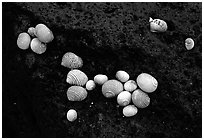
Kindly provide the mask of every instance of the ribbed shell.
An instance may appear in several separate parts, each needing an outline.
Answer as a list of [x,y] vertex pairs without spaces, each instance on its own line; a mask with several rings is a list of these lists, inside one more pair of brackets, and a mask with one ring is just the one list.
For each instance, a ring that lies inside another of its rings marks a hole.
[[86,85],[86,89],[90,91],[91,90],[93,90],[96,86],[95,82],[92,80],[88,80],[90,81],[87,81]]
[[131,93],[127,91],[123,91],[120,93],[119,94],[117,97],[117,103],[121,106],[127,106],[131,101]]
[[127,117],[131,117],[137,114],[138,110],[137,107],[136,107],[133,105],[127,105],[129,106],[125,106],[123,109],[123,115]]
[[119,81],[124,82],[128,81],[130,77],[128,73],[124,71],[120,70],[121,71],[117,71],[116,76],[116,77]]
[[134,91],[137,87],[137,85],[135,81],[134,80],[130,80],[128,81],[124,84],[124,88],[125,90],[130,92]]
[[40,42],[38,38],[33,38],[30,44],[31,48],[32,51],[38,54],[41,54],[45,52],[47,48],[46,45],[47,44],[45,44],[41,42]]
[[150,103],[150,99],[147,93],[144,92],[139,89],[135,90],[132,94],[132,101],[135,105],[136,107],[141,108],[146,108]]
[[150,31],[153,32],[165,32],[166,31],[168,27],[167,28],[167,23],[163,20],[159,19],[155,19],[153,20],[150,16],[150,21],[149,19],[150,25]]
[[67,92],[67,96],[68,100],[73,101],[81,101],[85,99],[86,98],[88,93],[87,93],[86,89],[80,86],[72,86],[68,88]]
[[105,97],[109,98],[117,96],[119,93],[123,91],[123,87],[122,83],[116,80],[109,80],[103,84],[102,88],[102,92]]
[[68,121],[72,122],[76,120],[77,118],[77,113],[74,109],[70,109],[67,113],[67,117]]
[[188,37],[185,41],[185,46],[187,50],[189,50],[193,49],[194,45],[194,43],[193,39],[189,38]]
[[157,89],[158,85],[158,83],[156,79],[152,76],[150,74],[144,73],[142,73],[137,77],[136,82],[137,80],[137,85],[144,91],[149,93],[153,92]]
[[97,84],[102,85],[107,81],[108,81],[108,77],[105,75],[101,74],[97,74],[94,78],[94,82]]
[[24,50],[28,49],[31,41],[31,39],[29,35],[27,33],[23,32],[24,33],[20,33],[17,39],[17,45],[20,49]]
[[39,40],[44,43],[48,43],[52,41],[54,38],[52,31],[45,25],[43,24],[38,24],[38,26],[37,24],[35,28],[36,32],[36,35]]
[[67,77],[66,82],[72,85],[84,86],[88,80],[88,79],[87,75],[83,72],[77,69],[76,69],[69,71],[69,73],[67,75]]
[[63,55],[61,65],[68,68],[73,69],[79,68],[83,66],[83,60],[80,58],[82,57],[80,57],[75,54],[71,52],[68,52]]

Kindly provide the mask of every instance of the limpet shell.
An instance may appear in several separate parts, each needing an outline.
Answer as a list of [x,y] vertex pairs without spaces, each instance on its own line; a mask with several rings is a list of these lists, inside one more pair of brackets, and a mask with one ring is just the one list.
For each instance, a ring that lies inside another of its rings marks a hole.
[[45,52],[47,48],[46,46],[47,45],[43,43],[41,42],[40,42],[38,38],[33,38],[30,44],[31,50],[36,53],[39,54],[41,54]]
[[121,71],[117,71],[116,76],[116,77],[119,81],[124,82],[128,81],[130,77],[128,73],[124,71],[120,70]]
[[125,90],[130,92],[134,91],[137,87],[137,85],[135,81],[134,80],[130,80],[128,81],[124,84],[124,88]]
[[123,87],[122,83],[117,80],[116,80],[112,79],[114,80],[109,80],[103,84],[102,88],[102,92],[105,97],[110,98],[117,96],[119,93],[123,91]]
[[193,49],[194,45],[194,40],[191,38],[187,38],[185,41],[185,46],[187,50],[189,50]]
[[131,101],[131,93],[127,91],[123,91],[120,93],[119,94],[117,97],[117,103],[121,106],[127,106]]
[[36,31],[34,27],[32,27],[28,28],[28,31],[27,31],[30,36],[35,37],[36,35]]
[[31,41],[31,39],[29,35],[30,34],[28,34],[24,32],[22,33],[20,33],[17,39],[17,45],[20,49],[24,50],[28,49]]
[[75,54],[71,52],[68,52],[64,54],[62,58],[61,65],[68,68],[73,69],[79,68],[83,66],[83,60],[80,58],[82,57],[80,57]]
[[150,74],[144,73],[142,73],[137,77],[136,82],[137,80],[137,85],[144,91],[149,93],[153,92],[157,89],[158,85],[158,83],[156,79],[152,76]]
[[90,91],[91,90],[93,90],[96,86],[95,82],[92,80],[88,80],[86,84],[86,89]]
[[105,75],[101,74],[97,74],[94,78],[94,82],[97,84],[102,85],[107,81],[108,81],[108,77]]
[[88,78],[86,74],[80,70],[76,69],[74,69],[68,72],[66,82],[72,85],[84,86],[88,80]]
[[150,31],[153,32],[165,32],[166,31],[168,27],[167,24],[164,20],[158,19],[152,19],[151,16],[149,20],[150,24]]
[[123,115],[127,117],[131,117],[137,114],[138,110],[137,107],[136,107],[133,105],[127,105],[129,106],[125,106],[123,109]]
[[80,101],[84,100],[87,96],[88,93],[87,93],[86,89],[80,86],[72,86],[68,88],[67,93],[67,97],[69,101]]
[[42,42],[44,43],[48,43],[52,41],[54,38],[52,31],[45,25],[43,24],[40,24],[36,25],[35,29],[37,38]]
[[132,94],[132,101],[136,107],[141,108],[146,108],[150,103],[150,99],[147,93],[144,92],[139,89],[135,90]]
[[67,113],[67,117],[68,121],[72,122],[76,120],[77,118],[77,114],[76,110],[72,109],[70,109]]

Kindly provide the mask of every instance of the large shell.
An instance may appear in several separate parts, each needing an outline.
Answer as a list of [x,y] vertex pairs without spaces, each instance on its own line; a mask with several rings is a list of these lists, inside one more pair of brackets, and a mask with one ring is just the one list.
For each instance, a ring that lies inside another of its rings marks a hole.
[[80,86],[72,86],[68,88],[67,92],[67,96],[68,100],[73,101],[81,101],[85,99],[86,98],[88,93],[87,93],[86,89]]
[[45,44],[41,42],[40,42],[38,38],[33,38],[30,44],[31,48],[32,51],[38,54],[41,54],[45,52],[47,48],[46,45],[47,44]]
[[136,115],[138,111],[137,107],[136,107],[133,105],[129,105],[123,108],[123,115],[127,117],[130,117]]
[[116,77],[119,81],[124,82],[128,81],[130,77],[128,73],[124,71],[120,70],[121,71],[117,71],[116,76]]
[[146,95],[148,94],[144,92],[139,89],[135,90],[132,94],[132,101],[135,105],[136,106],[139,108],[143,108],[147,107],[150,103],[150,99],[148,95]]
[[149,19],[150,25],[150,31],[153,32],[165,32],[166,31],[168,27],[167,28],[167,23],[163,20],[159,19],[155,19],[153,20],[150,16],[150,21]]
[[35,29],[37,38],[42,42],[44,43],[48,43],[52,41],[54,38],[52,31],[45,25],[43,24],[40,24],[36,25]]
[[70,109],[67,113],[67,117],[68,121],[72,122],[76,120],[77,118],[77,114],[76,110],[72,109]]
[[124,88],[125,90],[130,92],[134,91],[137,87],[137,85],[135,81],[134,80],[130,80],[128,81],[124,84]]
[[90,81],[87,81],[86,85],[86,89],[89,90],[93,90],[96,86],[95,82],[92,80],[88,80]]
[[83,62],[81,58],[82,57],[80,57],[75,54],[71,52],[68,52],[63,55],[61,65],[68,68],[73,69],[79,68],[83,66]]
[[152,76],[150,74],[144,73],[142,73],[137,77],[136,82],[137,80],[137,85],[144,91],[149,93],[153,92],[157,89],[158,85],[158,83],[156,79]]
[[185,41],[185,46],[187,50],[191,50],[194,46],[194,42],[193,39],[189,38],[188,37]]
[[34,27],[32,27],[28,28],[28,31],[27,31],[30,36],[35,37],[36,35],[36,31]]
[[102,92],[105,97],[109,98],[117,96],[119,93],[123,91],[123,87],[122,83],[116,80],[109,80],[103,84],[102,88]]
[[101,74],[97,74],[94,78],[94,82],[97,84],[102,85],[107,81],[108,81],[108,77],[105,75]]
[[31,39],[29,35],[27,33],[23,32],[24,33],[20,33],[17,39],[17,46],[21,49],[25,50],[29,48],[29,45],[31,41]]
[[131,93],[127,91],[123,91],[120,93],[119,94],[117,97],[117,101],[120,106],[127,106],[131,101]]
[[88,79],[87,75],[83,72],[77,69],[74,69],[70,71],[69,72],[67,75],[67,77],[66,82],[72,85],[84,86],[88,80]]

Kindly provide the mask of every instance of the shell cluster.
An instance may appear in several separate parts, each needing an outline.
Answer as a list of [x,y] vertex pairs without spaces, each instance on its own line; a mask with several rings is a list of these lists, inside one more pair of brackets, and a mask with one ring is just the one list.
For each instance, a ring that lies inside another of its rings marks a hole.
[[158,19],[152,19],[151,16],[149,20],[150,24],[150,31],[153,32],[165,32],[166,31],[168,27],[167,24],[164,20]]
[[64,54],[62,58],[61,65],[68,68],[72,69],[76,69],[79,68],[83,66],[83,62],[82,58],[71,52],[68,52]]

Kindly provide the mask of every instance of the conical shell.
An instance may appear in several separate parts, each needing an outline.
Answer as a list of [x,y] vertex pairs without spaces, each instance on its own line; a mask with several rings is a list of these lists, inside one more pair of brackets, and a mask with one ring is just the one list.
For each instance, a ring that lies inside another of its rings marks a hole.
[[119,93],[123,91],[123,87],[122,83],[116,80],[109,80],[103,84],[102,88],[102,92],[105,97],[109,98],[117,96]]
[[129,106],[125,106],[123,109],[123,115],[127,117],[131,117],[137,114],[138,110],[137,107],[136,107],[133,105],[127,105]]
[[121,106],[127,106],[131,101],[131,93],[127,91],[123,91],[120,93],[119,94],[117,97],[117,103]]
[[43,24],[38,24],[37,26],[36,24],[35,31],[36,35],[39,40],[44,43],[48,43],[52,41],[54,38],[52,31],[45,25]]
[[90,91],[91,90],[93,90],[96,86],[95,82],[92,80],[88,80],[90,81],[87,81],[86,85],[86,89]]
[[185,46],[187,50],[189,50],[193,49],[194,45],[194,43],[193,39],[189,38],[188,37],[185,41]]
[[45,52],[47,48],[46,46],[47,45],[43,43],[38,40],[38,38],[33,38],[30,44],[31,48],[32,51],[38,54],[41,54]]
[[68,100],[73,101],[81,101],[85,99],[86,98],[88,93],[87,93],[86,89],[80,86],[72,86],[68,88],[67,92],[67,96]]
[[31,41],[31,39],[29,35],[27,33],[23,32],[24,33],[20,33],[17,39],[17,45],[20,49],[24,50],[28,49]]
[[132,101],[135,105],[136,107],[141,108],[146,108],[150,103],[150,99],[148,95],[149,94],[147,94],[139,89],[135,90],[132,94]]
[[153,32],[165,32],[166,31],[168,27],[167,28],[167,23],[163,20],[159,19],[155,19],[153,20],[150,16],[150,21],[149,19],[150,25],[150,31]]
[[124,84],[124,88],[125,90],[130,92],[134,91],[137,87],[137,85],[135,81],[134,80],[130,80],[128,81]]
[[72,122],[76,120],[77,118],[77,114],[76,110],[72,109],[70,109],[67,113],[67,117],[68,121]]
[[88,80],[88,79],[87,75],[83,72],[77,69],[76,69],[69,71],[69,73],[67,75],[67,77],[66,82],[72,85],[84,86]]
[[80,58],[82,57],[80,57],[75,54],[71,52],[68,52],[64,54],[62,58],[61,65],[68,68],[73,69],[79,68],[83,66],[83,60]]
[[149,74],[145,73],[142,73],[137,77],[136,82],[137,80],[137,85],[144,91],[148,93],[154,92],[157,88],[158,87],[158,83],[156,79],[152,76]]
[[101,74],[97,74],[94,78],[94,82],[97,84],[102,85],[107,81],[108,81],[108,77],[105,75]]
[[128,81],[130,77],[128,73],[124,71],[120,70],[121,71],[117,71],[116,76],[116,77],[119,81],[124,82]]

